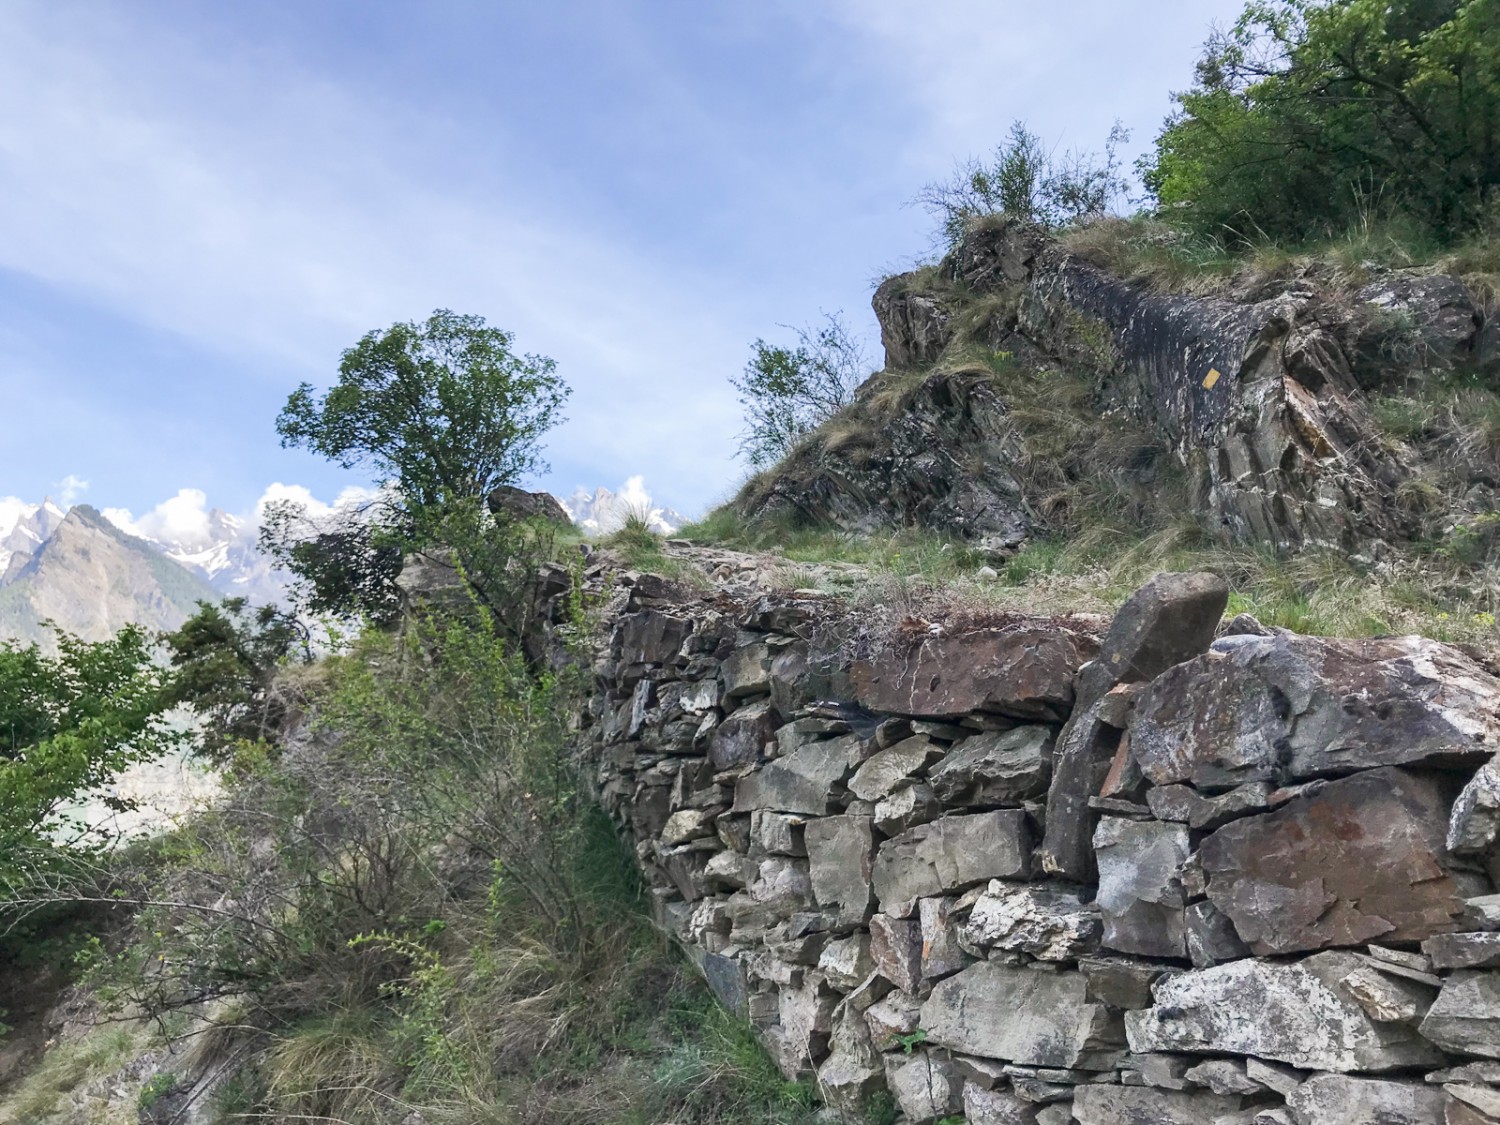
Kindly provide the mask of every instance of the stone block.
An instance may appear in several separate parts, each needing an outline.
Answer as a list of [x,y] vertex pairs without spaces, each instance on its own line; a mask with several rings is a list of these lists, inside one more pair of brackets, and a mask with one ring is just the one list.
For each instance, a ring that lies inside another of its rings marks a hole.
[[1066,886],[1014,884],[995,880],[976,901],[961,932],[964,941],[975,948],[992,948],[1030,955],[1044,961],[1068,961],[1098,949],[1102,928],[1097,906],[1083,903],[1080,891]]
[[840,928],[865,924],[874,907],[871,875],[876,846],[870,817],[847,815],[816,819],[808,822],[804,829],[813,892],[818,905],[830,911],[834,925]]
[[1141,956],[1183,958],[1186,954],[1185,896],[1178,873],[1190,850],[1188,830],[1184,825],[1107,816],[1101,818],[1093,840],[1099,874],[1097,901],[1104,927],[1103,945],[1108,948]]
[[1441,1091],[1419,1083],[1324,1074],[1310,1078],[1288,1097],[1287,1105],[1297,1125],[1433,1125],[1442,1120],[1444,1098]]
[[1441,991],[1420,1025],[1421,1036],[1447,1050],[1500,1059],[1500,972],[1465,970],[1455,973],[1444,981]]
[[910,830],[881,844],[874,863],[873,882],[882,911],[905,917],[915,908],[916,899],[960,891],[993,878],[1027,878],[1030,866],[1031,840],[1025,813],[1019,810],[1000,810],[983,813],[949,816]]
[[942,751],[924,736],[913,736],[875,753],[858,768],[848,784],[849,791],[857,798],[872,802],[878,801],[888,796],[901,784],[913,780],[924,771],[930,763],[942,757]]
[[762,700],[741,707],[729,715],[712,731],[709,747],[709,759],[716,769],[723,770],[751,764],[763,759],[765,745],[773,740],[781,719],[769,700]]
[[956,743],[930,772],[929,778],[934,794],[945,804],[989,807],[1015,805],[1045,793],[1050,776],[1055,730],[1051,727],[1031,725],[1003,731],[991,731],[975,734]]

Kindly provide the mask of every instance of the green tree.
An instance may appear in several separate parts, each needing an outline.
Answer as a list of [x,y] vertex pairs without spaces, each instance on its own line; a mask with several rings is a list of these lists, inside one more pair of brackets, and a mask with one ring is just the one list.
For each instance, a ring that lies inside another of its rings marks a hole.
[[755,466],[769,465],[781,459],[809,432],[851,403],[855,390],[871,372],[859,343],[845,327],[840,314],[826,314],[822,327],[795,329],[799,343],[794,347],[771,345],[759,338],[752,343],[752,357],[741,377],[730,377],[745,411],[746,429],[741,438],[740,452]]
[[306,382],[291,395],[276,424],[283,446],[309,448],[348,469],[370,469],[380,485],[393,487],[411,512],[435,510],[452,501],[485,497],[494,488],[546,468],[540,453],[540,436],[562,421],[561,408],[569,393],[549,357],[512,352],[513,334],[487,325],[483,318],[438,310],[425,322],[398,323],[384,331],[372,331],[342,355],[339,382],[320,398]]
[[294,616],[272,605],[251,609],[245,598],[231,598],[218,605],[200,601],[197,612],[177,630],[163,636],[174,672],[170,692],[172,701],[188,705],[201,717],[200,748],[210,757],[223,760],[241,743],[273,739],[286,715],[287,699],[277,689],[276,676],[290,660],[311,661],[312,651],[307,627]]
[[1340,233],[1354,223],[1385,217],[1404,220],[1444,240],[1464,235],[1482,221],[1500,192],[1500,0],[1254,0],[1231,29],[1216,33],[1207,44],[1190,91],[1176,95],[1177,108],[1139,168],[1148,189],[1164,207],[1178,207],[1198,227],[1242,241],[1263,235],[1304,238]]
[[[342,355],[339,382],[320,397],[304,382],[290,397],[276,424],[283,446],[308,448],[347,468],[369,469],[382,489],[381,498],[362,509],[338,513],[331,524],[317,525],[296,504],[279,507],[263,528],[261,546],[301,579],[302,604],[313,611],[388,620],[397,606],[395,582],[405,551],[451,541],[455,527],[483,522],[484,501],[493,490],[545,469],[540,438],[560,421],[569,390],[549,357],[513,352],[513,334],[487,325],[483,318],[438,310],[425,322],[398,323],[384,331],[372,331]],[[487,555],[494,555],[494,528],[485,527]]]
[[[0,641],[0,874],[13,879],[22,856],[48,852],[56,845],[99,848],[114,838],[107,833],[95,833],[67,817],[67,806],[86,791],[102,791],[132,764],[153,759],[181,744],[184,734],[171,728],[165,716],[172,704],[171,677],[155,660],[147,632],[131,625],[109,640],[92,644],[59,632],[56,656],[47,656],[37,647]],[[128,802],[102,792],[100,798],[120,812],[129,807]]]

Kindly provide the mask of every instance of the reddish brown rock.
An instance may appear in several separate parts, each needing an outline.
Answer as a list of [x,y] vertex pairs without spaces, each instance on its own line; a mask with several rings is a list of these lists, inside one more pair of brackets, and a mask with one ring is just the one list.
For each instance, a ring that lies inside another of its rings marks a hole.
[[1388,767],[1333,782],[1270,813],[1233,822],[1204,839],[1199,851],[1211,901],[1231,920],[1241,939],[1259,956],[1381,941],[1414,941],[1462,928],[1462,895],[1442,863],[1446,800],[1439,783]]
[[1094,655],[1098,646],[1093,638],[1053,621],[980,630],[956,636],[925,637],[906,653],[893,651],[855,664],[851,671],[859,703],[875,711],[931,718],[952,718],[980,710],[1029,719],[1059,720],[1066,717],[1074,698],[1073,679],[1080,666]]
[[1417,636],[1347,640],[1286,635],[1221,637],[1212,651],[1169,669],[1137,700],[1131,719],[1131,750],[1144,775],[1156,786],[1184,782],[1203,788],[1226,788],[1252,781],[1287,782],[1389,765],[1459,766],[1483,762],[1500,744],[1500,681],[1456,648]]

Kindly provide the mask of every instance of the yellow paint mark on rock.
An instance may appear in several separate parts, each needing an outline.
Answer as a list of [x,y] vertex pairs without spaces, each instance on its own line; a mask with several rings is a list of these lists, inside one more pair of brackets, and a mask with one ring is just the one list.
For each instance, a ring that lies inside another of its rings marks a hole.
[[1215,368],[1211,368],[1202,383],[1203,388],[1210,389],[1217,383],[1222,374]]

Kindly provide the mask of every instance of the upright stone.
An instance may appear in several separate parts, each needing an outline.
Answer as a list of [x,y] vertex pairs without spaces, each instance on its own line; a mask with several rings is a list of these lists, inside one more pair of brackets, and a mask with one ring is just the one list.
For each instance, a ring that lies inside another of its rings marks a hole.
[[1441,992],[1421,1022],[1420,1031],[1425,1038],[1448,1050],[1500,1059],[1500,972],[1464,970],[1454,973],[1444,981]]
[[1108,816],[1101,818],[1093,839],[1099,871],[1099,886],[1096,900],[1103,918],[1105,948],[1148,957],[1186,957],[1185,896],[1178,872],[1191,851],[1187,827],[1181,825]]
[[816,819],[808,822],[804,830],[813,893],[820,907],[831,910],[834,926],[841,928],[863,925],[873,911],[871,872],[875,848],[871,819],[866,816],[847,815]]
[[1108,690],[1118,684],[1150,681],[1170,667],[1204,652],[1213,640],[1214,632],[1227,602],[1228,586],[1221,577],[1207,573],[1159,574],[1131,595],[1115,616],[1097,659],[1080,674],[1075,711],[1059,738],[1048,797],[1047,826],[1040,858],[1045,871],[1076,882],[1087,882],[1093,870],[1089,844],[1094,826],[1087,800],[1098,793],[1120,741],[1118,732],[1099,708]]

